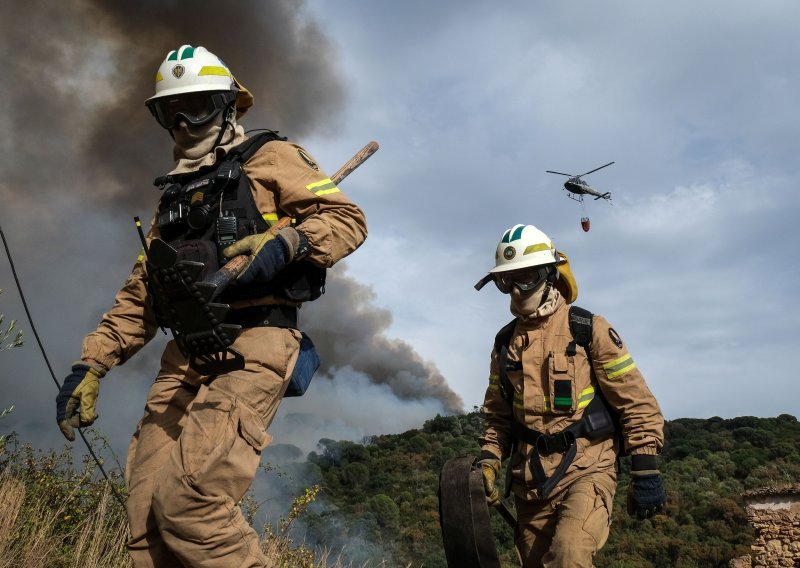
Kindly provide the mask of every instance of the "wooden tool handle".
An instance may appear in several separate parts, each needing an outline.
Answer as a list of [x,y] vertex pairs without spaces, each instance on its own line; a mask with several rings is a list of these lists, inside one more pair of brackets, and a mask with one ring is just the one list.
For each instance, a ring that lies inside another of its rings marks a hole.
[[[249,266],[251,260],[249,255],[239,255],[229,261],[209,278],[207,282],[216,285],[216,290],[213,297],[218,296],[243,270]],[[371,141],[360,150],[351,158],[330,178],[337,185],[380,148],[377,142]],[[274,235],[283,228],[289,226],[291,222],[290,216],[280,219],[267,230]]]

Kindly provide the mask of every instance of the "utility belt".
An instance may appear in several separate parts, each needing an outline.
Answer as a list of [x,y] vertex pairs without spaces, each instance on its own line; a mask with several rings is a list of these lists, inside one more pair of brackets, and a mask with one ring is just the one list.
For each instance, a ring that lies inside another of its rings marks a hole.
[[[272,327],[298,329],[298,308],[294,306],[282,305],[263,305],[231,310],[225,318],[225,323],[241,326],[242,329],[261,327]],[[299,353],[289,383],[283,397],[291,397],[302,396],[306,391],[314,374],[320,365],[320,358],[310,337],[301,330],[301,337]]]
[[244,329],[258,327],[273,327],[298,329],[298,308],[294,306],[284,305],[263,305],[230,310],[225,318],[225,323],[237,325]]
[[[546,499],[550,493],[563,477],[577,455],[577,438],[584,438],[595,440],[610,438],[616,430],[614,421],[602,397],[596,395],[585,409],[582,418],[556,434],[547,434],[528,428],[515,419],[511,420],[511,434],[515,446],[520,440],[530,445],[532,449],[530,461],[536,484],[535,488],[539,491],[542,498]],[[564,453],[564,456],[552,475],[548,478],[545,474],[541,461],[541,456],[548,456],[554,453]],[[510,476],[507,482],[506,494],[510,493]]]

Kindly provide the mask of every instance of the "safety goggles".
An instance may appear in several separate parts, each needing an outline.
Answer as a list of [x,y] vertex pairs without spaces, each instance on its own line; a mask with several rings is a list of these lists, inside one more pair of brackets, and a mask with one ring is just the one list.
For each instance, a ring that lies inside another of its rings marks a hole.
[[533,290],[542,284],[551,272],[553,266],[539,266],[497,273],[494,274],[494,281],[497,287],[502,293],[507,294],[511,292],[512,288],[516,286],[520,291],[525,292]]
[[167,129],[173,129],[182,121],[194,127],[206,124],[215,118],[218,114],[235,100],[236,93],[232,91],[211,92],[186,93],[158,98],[147,102],[147,106],[160,125]]

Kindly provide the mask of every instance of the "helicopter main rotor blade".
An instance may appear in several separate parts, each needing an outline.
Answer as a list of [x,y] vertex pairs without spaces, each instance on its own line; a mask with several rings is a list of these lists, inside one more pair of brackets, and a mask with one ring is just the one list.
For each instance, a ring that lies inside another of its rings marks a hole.
[[568,174],[560,172],[558,172],[547,170],[546,173],[550,173],[559,175],[563,175],[569,177],[575,177],[571,174]]
[[581,177],[597,171],[615,163],[613,161],[609,163],[594,169],[578,176],[576,177]]

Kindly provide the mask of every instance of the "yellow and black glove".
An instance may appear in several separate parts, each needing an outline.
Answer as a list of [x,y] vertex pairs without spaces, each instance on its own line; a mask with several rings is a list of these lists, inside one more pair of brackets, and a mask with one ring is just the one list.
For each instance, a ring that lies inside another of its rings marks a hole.
[[250,257],[247,266],[238,276],[236,282],[242,286],[253,282],[266,283],[273,279],[286,265],[294,260],[300,260],[308,251],[308,242],[305,235],[291,227],[285,227],[275,235],[269,232],[247,236],[233,244],[223,250],[223,255],[228,259],[244,254]]
[[75,437],[74,428],[79,428],[91,425],[97,419],[96,404],[99,391],[99,379],[105,375],[105,369],[98,365],[80,361],[73,364],[71,374],[66,377],[56,398],[57,412],[57,423],[64,436],[70,441],[74,441]]
[[495,506],[499,504],[500,500],[500,494],[495,482],[500,472],[501,463],[499,458],[494,457],[484,457],[476,463],[481,468],[487,503],[490,506]]

